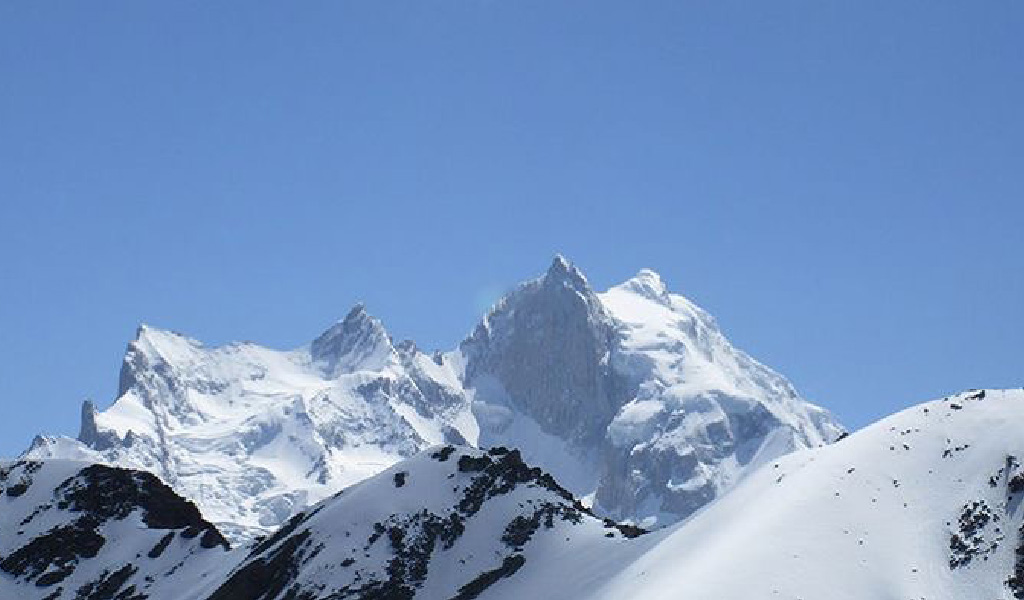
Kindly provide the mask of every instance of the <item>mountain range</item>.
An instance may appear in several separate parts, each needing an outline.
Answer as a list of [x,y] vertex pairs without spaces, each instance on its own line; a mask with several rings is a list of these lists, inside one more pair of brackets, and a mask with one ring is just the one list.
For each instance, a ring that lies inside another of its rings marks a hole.
[[803,449],[769,462],[687,520],[651,531],[599,517],[542,469],[526,464],[516,449],[436,445],[296,514],[273,534],[231,547],[199,510],[149,473],[57,459],[0,462],[0,598],[100,600],[261,600],[368,599],[509,600],[526,597],[608,600],[622,599],[879,598],[1024,598],[1024,435],[1024,390],[977,390],[912,407],[829,445]]
[[518,286],[498,302],[457,349],[426,354],[411,342],[395,343],[381,322],[359,305],[306,346],[282,352],[243,342],[213,349],[182,335],[142,325],[125,353],[116,402],[101,412],[86,402],[79,437],[38,437],[23,458],[63,458],[150,471],[194,503],[234,542],[267,534],[307,507],[435,444],[517,447],[527,461],[546,469],[598,514],[652,528],[685,518],[735,484],[750,470],[785,453],[833,441],[843,430],[827,412],[804,401],[786,379],[731,345],[708,314],[682,296],[671,293],[650,269],[603,293],[596,293],[576,267],[558,255],[543,275]]
[[304,347],[282,352],[243,342],[212,349],[179,334],[142,325],[126,351],[117,399],[103,410],[85,402],[78,438],[41,436],[16,460],[0,461],[0,598],[99,600],[509,599],[528,597],[576,599],[925,598],[1024,598],[1024,390],[975,390],[915,406],[849,435],[828,412],[803,400],[786,379],[732,346],[706,312],[666,287],[650,269],[604,292],[595,292],[578,269],[559,255],[544,274],[518,286],[498,302],[455,350],[425,353],[412,342],[396,342],[361,304]]

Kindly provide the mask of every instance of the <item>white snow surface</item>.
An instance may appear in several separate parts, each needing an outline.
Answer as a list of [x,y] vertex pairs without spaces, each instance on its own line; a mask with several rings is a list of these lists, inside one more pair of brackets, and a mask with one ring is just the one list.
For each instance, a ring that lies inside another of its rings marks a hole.
[[[308,508],[271,539],[225,553],[217,550],[215,564],[181,547],[185,577],[152,588],[152,600],[216,600],[233,597],[257,576],[282,583],[266,600],[307,592],[311,598],[361,598],[404,587],[421,600],[552,598],[568,600],[691,600],[923,598],[930,600],[1010,599],[1024,595],[1024,549],[1024,390],[976,390],[909,408],[830,445],[802,449],[763,463],[730,490],[685,521],[633,538],[586,512],[556,483],[503,449],[485,452],[466,447],[433,447]],[[49,460],[35,476],[47,481],[14,498],[0,497],[0,553],[18,544],[15,522],[52,499],[46,488],[75,473],[81,464]],[[150,530],[128,526],[108,534],[122,542],[108,545],[114,554],[83,562],[81,579],[93,577],[105,563],[115,564],[153,544]],[[33,597],[9,581],[0,577],[0,597]],[[514,537],[541,509],[555,511],[549,525],[541,515],[527,536]],[[7,462],[7,487],[22,476]],[[519,566],[480,581],[511,561]],[[55,523],[41,520],[31,526],[41,531]],[[465,593],[476,582],[475,595]]]
[[[1014,597],[1005,582],[1014,573],[1015,549],[1019,547],[1024,485],[1016,493],[1009,482],[1020,475],[1024,449],[1024,390],[969,392],[907,409],[832,445],[799,451],[768,464],[697,514],[667,531],[663,540],[623,568],[598,592],[575,597],[597,600],[640,598],[647,600],[691,599],[744,600],[752,598],[809,599],[924,598],[931,600],[978,598],[1009,599]],[[964,555],[950,550],[954,533],[978,551],[968,563],[951,567],[951,561]],[[961,531],[965,515],[990,514],[972,535]]]
[[97,429],[117,435],[112,443],[97,447],[66,438],[39,438],[25,456],[29,458],[67,457],[152,471],[202,508],[204,514],[235,541],[270,532],[298,511],[413,454],[431,444],[446,440],[441,428],[450,421],[458,422],[466,406],[425,405],[392,345],[376,320],[357,309],[353,318],[380,334],[364,357],[367,362],[349,361],[342,372],[325,373],[313,358],[310,347],[281,352],[246,343],[210,348],[183,336],[143,325],[129,347],[124,370],[134,379],[110,408],[95,415]]
[[[590,366],[586,356],[572,363],[607,372],[619,383],[606,420],[594,423],[596,434],[585,443],[525,410],[495,377],[482,373],[467,383],[464,350],[426,354],[410,343],[395,344],[382,325],[360,305],[309,345],[284,352],[242,342],[212,349],[186,336],[148,326],[141,326],[125,355],[119,397],[99,413],[86,406],[80,438],[39,436],[23,457],[72,459],[150,470],[199,507],[234,543],[267,534],[305,508],[435,444],[509,445],[521,448],[525,459],[550,471],[578,497],[594,498],[597,512],[648,524],[672,523],[727,490],[759,464],[796,449],[818,446],[835,438],[841,430],[828,413],[802,400],[783,377],[731,346],[709,315],[681,296],[669,293],[656,274],[648,270],[600,295],[593,294],[581,273],[560,256],[544,276],[526,283],[496,305],[480,326],[488,330],[500,315],[523,310],[516,305],[526,292],[544,294],[570,286],[593,314],[588,326],[610,328],[614,335],[600,341],[598,363]],[[562,332],[542,329],[534,333],[555,343]],[[513,353],[495,358],[506,366],[522,359]],[[540,400],[556,410],[562,396],[555,394]],[[542,298],[531,310],[543,311],[547,305]],[[546,323],[561,323],[560,313]]]
[[[515,465],[520,459],[503,452],[484,453],[469,447],[434,447],[322,502],[286,526],[287,535],[277,535],[246,557],[247,548],[235,553],[244,559],[232,572],[226,587],[244,586],[254,564],[266,564],[285,554],[289,559],[280,571],[289,573],[285,589],[333,598],[406,597],[395,591],[404,587],[420,598],[441,600],[459,597],[460,590],[484,573],[500,568],[508,558],[524,560],[515,571],[487,585],[480,598],[507,600],[528,597],[548,597],[552,587],[570,589],[579,594],[593,593],[611,574],[601,568],[613,559],[624,564],[650,545],[645,538],[627,539],[618,529],[579,509],[573,500],[546,486],[540,470],[516,482],[509,470],[495,469],[494,475],[483,472],[492,466]],[[529,535],[513,542],[507,539],[508,529],[550,509],[553,518],[539,517]],[[463,459],[485,460],[488,467],[463,468]],[[212,580],[200,596],[205,597],[217,589]],[[478,506],[466,500],[478,497]]]
[[[123,568],[132,571],[121,587],[121,592],[130,587],[143,596],[168,600],[197,594],[208,581],[222,581],[225,572],[233,563],[228,560],[231,555],[221,546],[203,548],[198,537],[181,535],[182,529],[154,529],[143,523],[143,510],[129,505],[123,517],[99,518],[95,531],[101,545],[92,557],[66,553],[67,561],[45,559],[53,554],[59,555],[75,545],[69,533],[60,537],[55,545],[16,554],[19,549],[36,548],[55,531],[62,528],[74,530],[80,519],[96,518],[95,514],[61,506],[59,492],[83,479],[81,473],[89,464],[68,460],[0,462],[0,559],[9,559],[0,563],[0,599],[47,600],[103,597],[98,584]],[[18,569],[26,560],[30,563],[41,561],[47,567],[37,574],[31,569],[19,577],[7,571]],[[149,554],[166,535],[171,538],[159,555],[151,558]],[[45,583],[42,578],[58,574],[65,567],[70,572],[56,583]],[[83,591],[92,588],[96,595]]]
[[[609,441],[633,458],[640,454],[662,455],[668,453],[681,457],[699,456],[699,467],[677,484],[670,478],[660,483],[671,491],[697,492],[706,487],[717,497],[760,464],[797,449],[821,446],[837,438],[843,430],[828,412],[802,399],[788,380],[735,347],[724,337],[712,316],[686,298],[669,292],[658,274],[644,268],[636,277],[599,295],[602,303],[621,326],[622,343],[613,357],[616,368],[637,384],[635,397],[621,407],[607,428]],[[618,518],[633,518],[649,524],[666,522],[659,506],[656,510],[635,509],[633,514],[612,511]],[[708,454],[703,447],[713,447]]]

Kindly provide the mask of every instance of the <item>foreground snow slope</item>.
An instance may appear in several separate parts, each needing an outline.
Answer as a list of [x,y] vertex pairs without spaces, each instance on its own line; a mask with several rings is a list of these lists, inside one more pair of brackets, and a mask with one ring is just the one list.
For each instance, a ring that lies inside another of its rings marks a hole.
[[321,503],[290,520],[278,533],[252,547],[223,584],[211,586],[209,600],[239,600],[301,598],[362,599],[397,599],[410,598],[466,600],[479,597],[493,600],[551,596],[555,590],[570,590],[585,597],[610,574],[599,567],[612,556],[623,563],[646,547],[638,530],[598,519],[545,473],[522,462],[518,451],[494,448],[487,452],[439,445]]
[[143,600],[147,598],[177,598],[207,578],[218,580],[224,575],[218,571],[230,556],[227,542],[211,524],[202,519],[197,507],[176,495],[152,474],[61,460],[0,462],[0,599]]
[[560,256],[542,276],[521,284],[495,305],[457,350],[426,355],[410,342],[395,344],[380,322],[359,306],[308,345],[287,352],[245,343],[210,348],[179,334],[143,326],[129,345],[123,364],[117,401],[103,412],[85,403],[79,438],[38,437],[25,458],[64,458],[125,466],[153,472],[200,508],[234,542],[268,534],[301,510],[434,444],[516,447],[528,462],[541,466],[602,514],[651,526],[682,519],[726,491],[756,466],[793,450],[818,446],[833,440],[842,431],[828,413],[804,401],[784,378],[732,346],[709,315],[682,296],[670,293],[657,275],[648,270],[600,295],[594,291],[582,273]]
[[696,599],[805,598],[980,599],[1024,597],[1024,589],[1011,580],[1024,557],[1019,556],[1024,490],[1024,390],[972,392],[911,408],[881,421],[833,445],[794,453],[765,467],[691,519],[676,526],[666,538],[625,569],[592,598]]
[[148,474],[61,461],[5,463],[0,471],[0,597],[90,600],[109,598],[164,600],[444,600],[546,598],[593,600],[903,599],[951,600],[1024,598],[1024,391],[973,391],[908,409],[828,446],[805,449],[765,463],[726,494],[681,523],[649,533],[598,518],[549,475],[523,461],[516,449],[434,446],[298,513],[271,536],[227,552],[215,529],[200,518],[197,511]]

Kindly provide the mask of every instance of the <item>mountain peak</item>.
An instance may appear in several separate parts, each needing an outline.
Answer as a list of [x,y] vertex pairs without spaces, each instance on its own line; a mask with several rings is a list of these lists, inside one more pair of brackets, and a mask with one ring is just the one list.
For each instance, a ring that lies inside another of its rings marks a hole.
[[334,324],[312,342],[310,349],[313,360],[323,365],[326,373],[334,376],[346,371],[356,370],[361,368],[378,369],[384,365],[393,352],[390,337],[381,322],[367,312],[363,303],[357,303],[349,312],[343,320]]
[[154,336],[161,332],[161,331],[145,323],[139,323],[136,329],[135,335],[131,343],[135,344],[137,346],[147,344],[151,341]]
[[87,445],[92,446],[99,438],[96,422],[97,411],[93,403],[88,399],[83,402],[81,410],[81,424],[78,439]]
[[365,304],[362,302],[357,302],[352,308],[343,320],[343,322],[350,322],[361,321],[372,318],[366,310]]
[[580,291],[585,289],[589,289],[589,284],[581,271],[570,261],[560,254],[556,254],[552,262],[543,278],[544,283],[550,285],[566,285]]
[[641,296],[664,304],[668,302],[669,298],[669,292],[660,275],[651,269],[643,268],[635,276],[623,283],[621,287]]
[[571,263],[565,256],[560,253],[556,253],[549,268],[549,272],[556,271],[568,272],[571,267]]
[[167,337],[187,339],[184,335],[175,331],[155,327],[146,323],[140,323],[137,328],[135,338],[136,341],[160,337]]

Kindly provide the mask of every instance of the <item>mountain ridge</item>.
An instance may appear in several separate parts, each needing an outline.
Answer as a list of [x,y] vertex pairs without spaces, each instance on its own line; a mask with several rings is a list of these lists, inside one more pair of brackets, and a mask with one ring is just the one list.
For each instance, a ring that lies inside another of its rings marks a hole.
[[149,473],[55,459],[0,464],[0,596],[42,600],[417,600],[513,600],[525,597],[554,597],[575,600],[713,598],[720,600],[759,598],[924,598],[935,600],[1024,598],[1024,390],[975,390],[909,407],[829,445],[804,448],[760,465],[751,475],[685,520],[650,532],[599,517],[546,471],[524,461],[518,449],[434,445],[302,510],[269,535],[232,548],[193,506]]
[[456,350],[426,354],[410,342],[395,344],[382,323],[359,304],[307,345],[283,352],[244,342],[208,348],[193,338],[143,325],[129,345],[120,371],[118,400],[102,412],[83,404],[80,438],[39,437],[25,454],[27,458],[73,458],[150,470],[201,506],[232,540],[240,541],[272,530],[298,511],[429,446],[442,443],[518,447],[527,460],[548,470],[603,514],[651,526],[680,520],[736,483],[758,460],[836,439],[841,429],[827,412],[804,401],[784,378],[733,347],[708,314],[681,296],[670,293],[658,275],[649,269],[605,292],[597,293],[576,266],[559,254],[543,275],[522,283],[496,303]]

